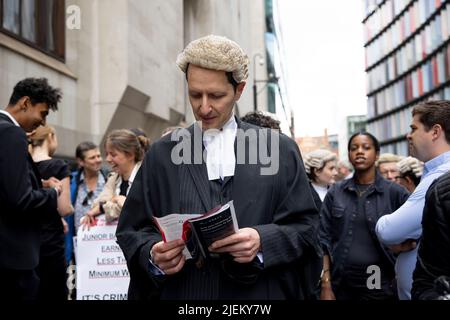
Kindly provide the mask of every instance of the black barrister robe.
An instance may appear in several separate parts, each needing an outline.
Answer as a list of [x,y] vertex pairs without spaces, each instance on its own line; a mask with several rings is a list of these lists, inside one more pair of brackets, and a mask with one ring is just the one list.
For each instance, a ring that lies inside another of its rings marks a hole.
[[[42,217],[50,212],[56,212],[57,200],[57,193],[52,189],[43,189],[39,173],[28,151],[28,144],[25,132],[22,128],[14,125],[10,118],[0,113],[0,270],[31,270],[36,268],[39,262],[39,249],[40,251]],[[3,286],[0,280],[0,291]]]
[[[158,295],[163,299],[300,299],[306,298],[304,281],[316,281],[321,270],[313,270],[314,275],[306,274],[307,270],[311,271],[307,261],[320,259],[320,249],[317,238],[318,214],[313,200],[301,157],[296,143],[285,135],[279,135],[279,172],[274,175],[260,175],[261,164],[236,164],[231,197],[234,202],[239,228],[252,227],[259,232],[263,257],[263,265],[257,262],[242,264],[214,260],[199,270],[189,259],[178,274],[169,276],[156,276],[149,270],[149,254],[151,246],[162,239],[152,220],[152,214],[158,217],[173,213],[203,213],[211,208],[209,183],[205,164],[174,164],[171,160],[171,153],[177,142],[168,135],[154,143],[144,159],[142,166],[135,179],[121,214],[117,231],[117,240],[126,257],[131,278],[129,290],[129,299],[146,299]],[[239,128],[245,130],[259,128],[237,120]],[[245,143],[248,158],[248,146],[259,142],[251,139]],[[194,125],[187,130],[191,133],[201,130]],[[267,129],[260,129],[267,135]],[[194,144],[191,140],[190,144],[194,149]]]

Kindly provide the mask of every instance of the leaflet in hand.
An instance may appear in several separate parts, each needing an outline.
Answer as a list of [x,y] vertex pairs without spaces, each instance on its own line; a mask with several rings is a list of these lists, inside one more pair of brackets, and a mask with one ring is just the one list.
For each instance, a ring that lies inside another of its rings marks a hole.
[[193,258],[197,260],[201,258],[205,259],[214,256],[208,251],[208,247],[214,242],[224,238],[238,231],[238,225],[232,200],[226,204],[215,208],[203,214],[172,214],[159,218],[154,217],[155,222],[159,229],[165,242],[180,239],[186,241],[186,247],[184,253],[187,259]]
[[[174,213],[163,217],[157,218],[159,217],[153,217],[153,218],[161,233],[164,242],[168,242],[180,239],[184,240],[183,235],[183,226],[186,221],[190,219],[200,217],[202,214],[178,214]],[[183,252],[187,260],[188,259],[193,258],[189,252],[186,247]]]

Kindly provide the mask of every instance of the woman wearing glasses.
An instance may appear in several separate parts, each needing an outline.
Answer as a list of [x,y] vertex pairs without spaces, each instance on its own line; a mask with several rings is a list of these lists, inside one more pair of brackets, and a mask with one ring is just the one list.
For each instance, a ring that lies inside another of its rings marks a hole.
[[66,225],[61,216],[71,215],[74,211],[70,199],[70,171],[68,165],[62,160],[52,158],[58,144],[54,128],[47,126],[40,126],[29,138],[31,141],[31,154],[42,179],[46,179],[55,178],[60,180],[62,186],[60,196],[62,201],[58,207],[58,212],[47,212],[42,223],[40,254],[38,273],[40,278],[40,282],[38,299],[47,301],[54,300],[58,301],[67,299],[65,250],[64,239],[64,234],[66,230]]
[[123,205],[136,175],[141,165],[142,160],[149,145],[149,140],[141,131],[137,135],[136,130],[121,129],[112,131],[108,136],[105,143],[105,149],[107,153],[106,161],[110,164],[113,172],[109,177],[102,192],[94,201],[92,207],[83,218],[81,224],[88,226],[94,222],[94,218],[99,215],[104,213],[107,221],[110,222],[118,219]]

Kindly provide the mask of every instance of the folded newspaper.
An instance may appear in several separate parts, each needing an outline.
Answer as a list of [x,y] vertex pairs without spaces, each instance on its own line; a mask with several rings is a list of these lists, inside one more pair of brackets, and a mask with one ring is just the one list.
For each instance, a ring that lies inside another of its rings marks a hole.
[[229,236],[238,231],[238,225],[232,200],[226,204],[215,208],[203,214],[172,214],[162,217],[153,217],[154,220],[160,231],[165,242],[181,239],[185,241],[186,245],[183,253],[187,259],[203,260],[216,256],[208,251],[208,247],[214,242]]

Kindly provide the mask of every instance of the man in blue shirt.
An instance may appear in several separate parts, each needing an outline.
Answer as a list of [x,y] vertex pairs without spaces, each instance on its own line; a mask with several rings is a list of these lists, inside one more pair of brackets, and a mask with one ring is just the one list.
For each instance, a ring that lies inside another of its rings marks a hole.
[[391,248],[395,252],[399,253],[396,264],[396,273],[399,298],[405,300],[411,299],[412,275],[416,264],[417,254],[417,241],[421,238],[422,228],[421,224],[426,192],[433,181],[450,170],[450,101],[430,101],[421,103],[414,107],[412,112],[413,118],[410,126],[411,130],[407,137],[412,155],[425,163],[424,170],[420,183],[405,203],[396,211],[379,219],[376,226],[376,231],[380,241]]

